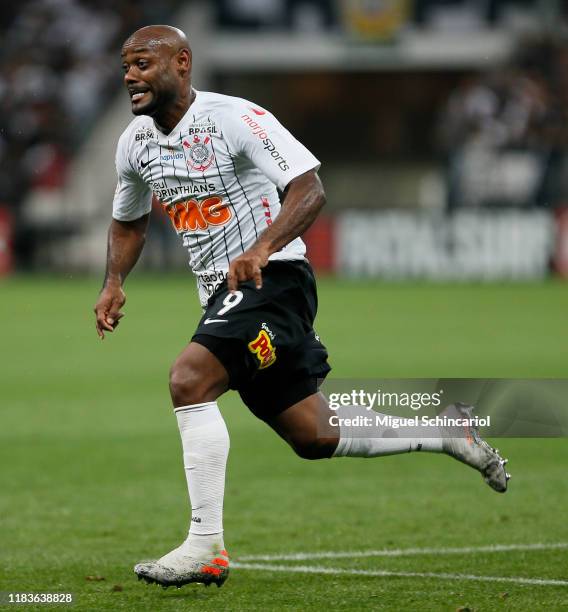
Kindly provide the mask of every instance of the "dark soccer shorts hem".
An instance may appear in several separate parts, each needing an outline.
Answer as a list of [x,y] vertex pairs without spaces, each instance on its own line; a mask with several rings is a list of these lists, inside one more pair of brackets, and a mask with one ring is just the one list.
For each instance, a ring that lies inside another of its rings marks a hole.
[[254,380],[247,388],[238,390],[241,398],[250,411],[258,418],[268,422],[275,417],[290,407],[294,405],[317,392],[319,387],[319,379],[311,376],[307,376],[298,380],[290,381],[283,381],[283,384],[275,388],[271,384],[269,388],[261,383],[255,385]]
[[241,345],[240,341],[236,339],[224,338],[217,336],[206,334],[195,334],[191,340],[207,348],[221,363],[227,372],[229,377],[229,389],[237,389],[240,382],[246,374],[247,368],[245,360],[243,359],[244,349]]
[[244,359],[241,364],[242,349],[238,340],[234,340],[203,334],[195,334],[191,340],[208,349],[220,362],[228,373],[229,379],[229,388],[237,390],[242,400],[252,413],[258,418],[265,421],[269,421],[290,407],[317,392],[321,383],[330,370],[329,366],[325,365],[317,375],[305,373],[298,373],[293,379],[281,377],[266,379],[263,375],[255,377],[249,382],[245,384],[241,382],[246,375],[246,367]]

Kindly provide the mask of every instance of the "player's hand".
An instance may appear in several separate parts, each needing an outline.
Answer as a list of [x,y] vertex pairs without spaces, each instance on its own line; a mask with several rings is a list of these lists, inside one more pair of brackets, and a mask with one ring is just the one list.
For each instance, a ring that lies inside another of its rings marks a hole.
[[262,278],[261,269],[267,265],[269,253],[263,247],[256,246],[249,249],[231,262],[227,276],[227,283],[229,292],[232,293],[238,289],[238,283],[253,280],[257,289],[262,288]]
[[119,285],[108,285],[102,289],[94,309],[96,317],[96,327],[97,333],[102,340],[105,336],[103,332],[107,331],[112,332],[117,326],[120,320],[125,315],[120,310],[126,301],[125,293]]

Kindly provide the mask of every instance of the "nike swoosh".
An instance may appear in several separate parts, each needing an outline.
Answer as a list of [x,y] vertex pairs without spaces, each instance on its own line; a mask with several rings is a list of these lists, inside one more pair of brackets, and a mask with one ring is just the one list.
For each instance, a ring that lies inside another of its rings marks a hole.
[[266,111],[254,108],[255,107],[250,107],[253,112],[258,115],[263,115],[267,112]]
[[150,163],[156,159],[158,158],[156,157],[146,162],[144,162],[140,160],[140,165],[143,169],[147,167]]
[[220,319],[211,319],[207,318],[204,322],[205,325],[212,323],[223,323],[228,322],[228,320]]

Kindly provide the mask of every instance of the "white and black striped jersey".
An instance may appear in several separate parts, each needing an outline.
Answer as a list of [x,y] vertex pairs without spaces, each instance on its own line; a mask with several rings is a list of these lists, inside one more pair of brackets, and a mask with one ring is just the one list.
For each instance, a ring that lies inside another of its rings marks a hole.
[[[246,100],[210,92],[197,91],[195,100],[175,128],[166,136],[157,129],[151,116],[139,116],[132,121],[119,139],[116,157],[118,182],[113,203],[113,218],[130,222],[150,212],[153,195],[157,198],[189,252],[189,264],[197,278],[202,305],[225,277],[229,262],[248,249],[279,214],[280,204],[277,188],[283,190],[291,180],[309,170],[319,168],[319,161],[279,123],[270,112]],[[299,237],[269,258],[294,261],[305,257],[305,245]]]

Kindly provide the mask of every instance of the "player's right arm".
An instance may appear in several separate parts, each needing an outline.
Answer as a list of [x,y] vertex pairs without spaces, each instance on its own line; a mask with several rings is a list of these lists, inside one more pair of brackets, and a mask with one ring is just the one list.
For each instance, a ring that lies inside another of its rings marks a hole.
[[100,338],[104,339],[105,331],[112,332],[123,315],[121,309],[126,300],[123,287],[126,277],[138,260],[144,245],[152,199],[151,192],[138,173],[135,147],[141,145],[132,139],[133,129],[127,129],[120,138],[117,148],[116,163],[118,182],[113,202],[113,217],[108,234],[106,273],[102,289],[94,309],[96,317],[96,329]]
[[113,219],[109,228],[107,252],[107,266],[103,286],[94,309],[96,317],[96,327],[99,338],[104,339],[104,331],[112,332],[124,314],[120,311],[126,300],[123,285],[125,278],[138,260],[144,245],[149,216],[148,214],[136,220],[128,222]]

